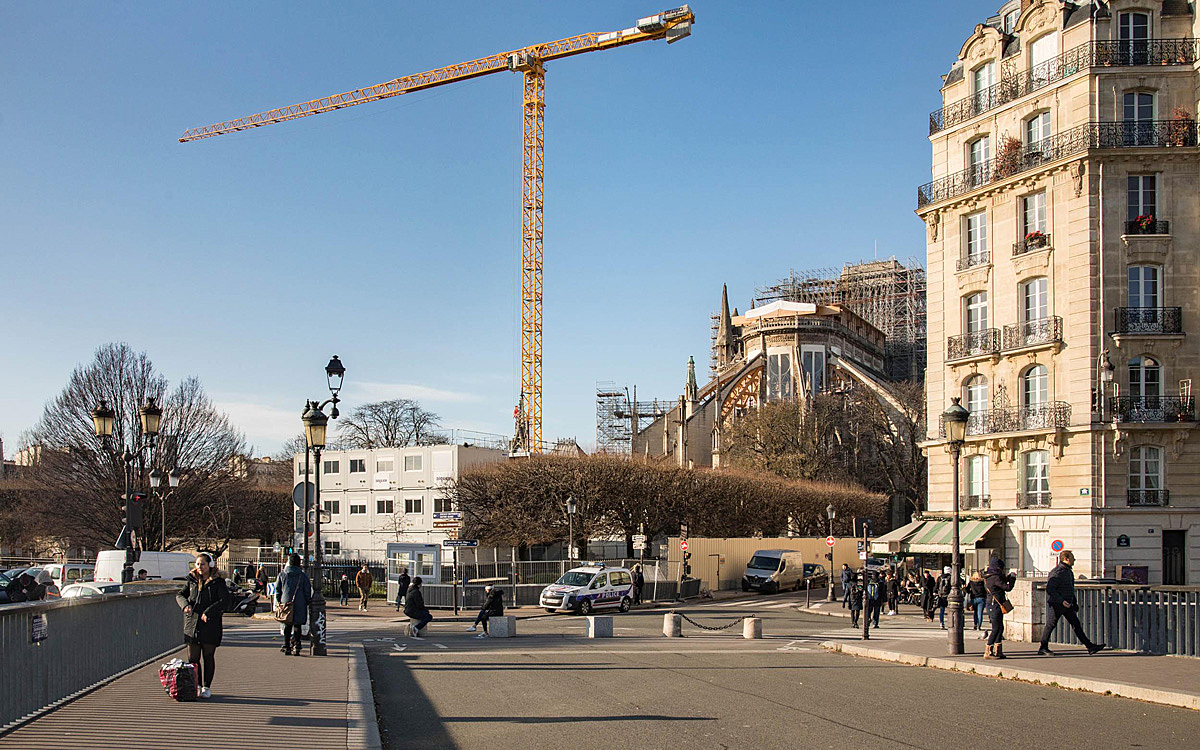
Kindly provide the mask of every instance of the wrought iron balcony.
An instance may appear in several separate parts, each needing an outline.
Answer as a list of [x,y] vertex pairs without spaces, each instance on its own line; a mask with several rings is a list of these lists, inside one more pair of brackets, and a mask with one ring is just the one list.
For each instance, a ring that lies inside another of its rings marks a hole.
[[1042,344],[1061,342],[1063,334],[1063,325],[1062,318],[1057,315],[1028,321],[1014,326],[1005,326],[1003,330],[1003,350],[1012,350]]
[[1049,491],[1026,492],[1017,493],[1017,506],[1020,509],[1037,508],[1047,508],[1051,506],[1051,495]]
[[918,208],[962,195],[991,183],[1037,168],[1044,164],[1095,149],[1154,147],[1194,147],[1199,144],[1196,120],[1179,120],[1135,122],[1089,122],[1025,146],[1026,150],[1008,157],[999,157],[934,180],[918,188]]
[[1170,230],[1169,221],[1151,220],[1137,220],[1127,221],[1125,225],[1125,235],[1166,235],[1170,234]]
[[990,328],[984,330],[951,337],[947,341],[947,360],[956,360],[980,355],[999,354],[1001,335],[999,329]]
[[990,509],[990,495],[984,494],[979,495],[960,495],[960,510]]
[[1164,489],[1152,490],[1131,490],[1127,490],[1127,505],[1130,507],[1164,507],[1169,505],[1169,491]]
[[1002,80],[990,87],[933,112],[929,115],[929,135],[934,134],[1071,76],[1083,69],[1094,66],[1099,67],[1149,65],[1187,65],[1197,61],[1197,40],[1193,38],[1136,41],[1113,41],[1109,40],[1090,42],[1071,49],[1026,71],[1014,73],[1008,68],[1002,70]]
[[1109,402],[1110,413],[1117,423],[1166,423],[1195,421],[1194,397],[1164,397],[1160,396],[1138,397],[1122,396],[1124,397],[1110,397]]
[[1116,333],[1127,334],[1161,335],[1182,333],[1182,307],[1164,307],[1142,308],[1121,307],[1116,309]]
[[[1068,402],[1055,401],[1029,406],[1001,408],[985,411],[970,412],[967,424],[967,435],[972,436],[1030,430],[1046,430],[1069,426],[1071,419],[1071,406]],[[944,420],[939,421],[939,436],[943,440],[946,436]]]
[[963,271],[969,268],[979,266],[990,264],[990,252],[986,251],[982,251],[965,255],[957,260],[957,271]]
[[1030,234],[1013,245],[1013,257],[1045,248],[1051,246],[1051,239],[1049,234],[1039,232],[1030,233]]

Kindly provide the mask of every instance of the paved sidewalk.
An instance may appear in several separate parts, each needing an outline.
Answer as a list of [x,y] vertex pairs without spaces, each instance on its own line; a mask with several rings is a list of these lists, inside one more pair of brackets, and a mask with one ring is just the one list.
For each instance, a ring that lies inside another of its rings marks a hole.
[[125,750],[180,747],[231,750],[261,750],[265,747],[378,750],[380,745],[368,670],[362,645],[330,644],[328,657],[288,657],[280,652],[278,641],[255,643],[229,640],[216,651],[216,672],[212,699],[178,703],[168,696],[158,680],[158,668],[163,659],[142,667],[1,737],[0,750],[58,750],[76,748]]

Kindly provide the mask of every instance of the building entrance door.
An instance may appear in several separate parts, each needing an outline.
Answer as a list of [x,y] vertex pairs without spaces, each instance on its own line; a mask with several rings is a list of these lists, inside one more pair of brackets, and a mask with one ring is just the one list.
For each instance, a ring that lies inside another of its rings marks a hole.
[[1163,530],[1162,535],[1162,551],[1163,585],[1186,585],[1186,532],[1182,530]]
[[1050,562],[1049,531],[1024,531],[1022,535],[1022,561],[1021,572],[1027,576],[1046,576],[1051,568]]

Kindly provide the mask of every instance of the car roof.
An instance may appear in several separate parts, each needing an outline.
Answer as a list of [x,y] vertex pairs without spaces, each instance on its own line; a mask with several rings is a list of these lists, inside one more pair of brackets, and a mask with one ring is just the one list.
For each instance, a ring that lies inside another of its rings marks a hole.
[[608,566],[584,565],[586,566],[579,566],[568,570],[567,572],[584,572],[593,573],[615,571],[624,571],[628,572],[628,568]]

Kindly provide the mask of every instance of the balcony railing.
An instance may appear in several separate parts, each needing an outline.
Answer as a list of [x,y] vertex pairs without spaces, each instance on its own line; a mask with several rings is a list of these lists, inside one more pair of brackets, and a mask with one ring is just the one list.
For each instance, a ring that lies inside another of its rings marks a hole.
[[1045,248],[1051,246],[1051,239],[1049,234],[1038,233],[1034,236],[1029,236],[1013,244],[1013,256],[1017,256]]
[[1017,507],[1020,509],[1037,508],[1046,508],[1051,506],[1051,495],[1049,491],[1040,491],[1036,492],[1020,492],[1017,496]]
[[986,265],[990,264],[990,252],[986,251],[982,251],[965,255],[957,260],[957,271],[963,271],[972,267]]
[[1192,38],[1136,41],[1095,41],[1078,46],[1021,73],[1005,76],[999,83],[931,113],[929,119],[929,135],[934,134],[1071,76],[1085,68],[1092,67],[1151,65],[1182,65],[1194,63],[1197,59],[1197,40]]
[[960,510],[990,509],[990,495],[983,494],[981,495],[960,495]]
[[1169,221],[1151,220],[1147,221],[1143,220],[1126,221],[1125,228],[1125,235],[1170,235],[1170,230]]
[[[1070,426],[1071,417],[1071,405],[1066,402],[1055,401],[1029,406],[1004,408],[970,413],[967,424],[967,435],[972,436],[1008,432],[1031,430],[1053,429]],[[939,420],[939,437],[944,439],[946,436],[944,420]]]
[[988,354],[997,354],[1000,349],[1001,334],[999,329],[990,328],[981,331],[968,333],[948,338],[947,343],[947,360],[953,360]]
[[1028,321],[1014,326],[1005,326],[1003,330],[1003,350],[1012,350],[1042,344],[1061,342],[1063,334],[1063,325],[1062,318],[1057,315]]
[[1190,396],[1186,397],[1169,397],[1155,396],[1135,397],[1109,397],[1110,414],[1118,423],[1166,423],[1195,421],[1194,398]]
[[1161,335],[1182,333],[1182,307],[1161,307],[1141,308],[1121,307],[1116,309],[1116,333],[1129,334]]
[[1094,149],[1149,147],[1194,147],[1199,143],[1196,120],[1170,120],[1138,122],[1091,122],[1080,125],[1026,146],[1026,150],[1011,157],[999,157],[934,180],[918,188],[918,208],[933,203],[959,196],[986,185],[1039,167],[1044,164]]
[[1169,503],[1169,491],[1164,489],[1152,490],[1131,490],[1127,490],[1127,505],[1130,507],[1166,507]]

